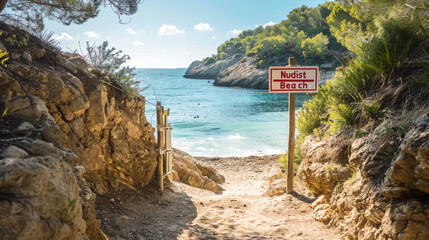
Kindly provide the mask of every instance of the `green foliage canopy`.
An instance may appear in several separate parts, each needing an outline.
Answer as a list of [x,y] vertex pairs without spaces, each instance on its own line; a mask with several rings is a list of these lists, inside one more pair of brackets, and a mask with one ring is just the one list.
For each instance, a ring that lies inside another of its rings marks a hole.
[[40,31],[44,29],[44,20],[45,18],[63,23],[63,24],[68,25],[72,23],[81,24],[89,19],[94,18],[98,15],[100,6],[110,6],[115,13],[120,17],[122,15],[131,15],[136,13],[138,5],[143,0],[0,0],[0,3],[7,5],[5,11],[1,11],[1,16],[3,20],[26,29],[34,31]]
[[329,16],[336,3],[328,2],[313,8],[309,8],[305,6],[292,10],[287,17],[287,19],[276,25],[265,27],[260,26],[253,30],[246,30],[239,34],[238,37],[230,39],[218,47],[217,54],[205,59],[207,65],[217,61],[237,54],[251,56],[257,59],[257,67],[265,67],[272,63],[286,65],[288,57],[293,56],[302,61],[304,60],[303,51],[307,51],[307,63],[320,62],[326,58],[329,49],[342,51],[346,50],[336,41],[332,39],[330,29],[325,17]]

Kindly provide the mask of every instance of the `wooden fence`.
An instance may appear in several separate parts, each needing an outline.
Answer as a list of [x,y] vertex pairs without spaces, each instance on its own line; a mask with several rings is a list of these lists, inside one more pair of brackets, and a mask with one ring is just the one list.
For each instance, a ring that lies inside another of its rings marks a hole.
[[158,170],[159,184],[161,192],[164,192],[164,180],[166,177],[170,180],[172,180],[172,175],[173,171],[172,160],[171,132],[172,128],[168,122],[168,118],[170,109],[164,110],[164,108],[161,104],[161,102],[157,102],[156,110],[157,120],[157,135],[159,155],[158,156]]

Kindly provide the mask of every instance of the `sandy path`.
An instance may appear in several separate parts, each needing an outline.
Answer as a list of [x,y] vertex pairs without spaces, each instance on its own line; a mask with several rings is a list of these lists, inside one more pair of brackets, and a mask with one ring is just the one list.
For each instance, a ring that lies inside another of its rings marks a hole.
[[295,194],[270,197],[263,195],[267,187],[266,182],[267,178],[275,174],[278,169],[275,156],[266,156],[264,157],[232,158],[201,158],[199,159],[214,167],[217,171],[225,176],[226,181],[222,186],[226,189],[222,195],[217,195],[207,191],[191,187],[187,185],[175,182],[168,188],[163,196],[158,195],[154,192],[147,191],[137,194],[125,194],[114,196],[102,196],[97,199],[99,205],[98,214],[102,222],[102,226],[110,239],[327,239],[331,240],[340,239],[334,231],[313,220],[310,204],[314,200],[300,184],[295,184]]

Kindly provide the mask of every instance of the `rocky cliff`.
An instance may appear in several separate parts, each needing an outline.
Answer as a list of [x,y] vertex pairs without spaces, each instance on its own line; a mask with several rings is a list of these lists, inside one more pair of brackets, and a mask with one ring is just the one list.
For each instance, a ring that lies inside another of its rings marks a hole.
[[[404,101],[415,105],[402,113],[394,114],[380,122],[373,122],[363,128],[369,132],[363,136],[356,135],[349,127],[340,133],[327,139],[313,134],[307,137],[301,148],[301,155],[303,159],[297,175],[306,181],[308,187],[319,197],[313,204],[315,219],[339,227],[345,239],[429,239],[429,109],[426,103],[418,101],[414,96],[404,95],[414,101]],[[397,97],[404,87],[393,91]]]
[[[36,140],[24,138],[18,140],[11,135],[15,145],[24,147],[24,156],[7,156],[8,144],[2,140],[3,155],[1,171],[6,180],[1,184],[2,193],[20,198],[16,202],[28,202],[27,209],[16,208],[21,214],[10,213],[5,219],[16,227],[10,228],[2,224],[2,230],[10,232],[11,236],[16,236],[20,239],[73,239],[82,238],[99,239],[103,237],[96,219],[94,207],[95,197],[91,189],[98,194],[125,189],[134,189],[147,186],[154,177],[157,161],[156,145],[153,128],[146,120],[144,113],[144,98],[140,96],[136,97],[129,97],[118,88],[111,84],[109,78],[94,70],[79,56],[58,51],[41,40],[25,32],[1,23],[1,49],[9,53],[11,58],[0,72],[0,90],[2,109],[6,109],[6,119],[21,119],[40,126]],[[61,149],[68,148],[69,156],[50,149]],[[12,126],[6,122],[2,122],[2,127],[7,128]],[[77,167],[80,169],[75,177],[72,170]],[[11,128],[12,133],[21,130]],[[32,149],[35,142],[38,150]],[[24,96],[26,91],[30,96]]]
[[[260,89],[268,89],[268,68],[256,68],[256,62],[257,60],[251,57],[247,57],[242,55],[234,55],[223,60],[219,60],[213,63],[208,64],[203,61],[194,61],[188,68],[184,76],[185,78],[206,79],[215,79],[214,85],[219,86],[238,87]],[[327,70],[320,71],[319,83],[322,84],[333,77],[335,71]],[[327,68],[333,64],[327,64]]]
[[[102,195],[108,192],[139,189],[149,185],[156,179],[157,157],[157,146],[154,136],[154,129],[145,117],[145,100],[143,96],[130,97],[104,74],[91,68],[80,55],[61,52],[50,45],[49,41],[40,39],[16,28],[0,22],[0,50],[9,53],[10,59],[0,67],[0,178],[0,212],[2,216],[0,223],[0,235],[8,239],[107,239],[100,229],[100,222],[96,219],[95,202],[96,194]],[[219,186],[202,173],[204,167],[190,163],[182,167],[182,172],[177,175],[178,180],[185,179],[189,184],[215,191],[222,190]],[[185,178],[181,174],[191,174],[193,181]],[[176,159],[179,165],[182,160]],[[192,184],[202,182],[206,184]]]

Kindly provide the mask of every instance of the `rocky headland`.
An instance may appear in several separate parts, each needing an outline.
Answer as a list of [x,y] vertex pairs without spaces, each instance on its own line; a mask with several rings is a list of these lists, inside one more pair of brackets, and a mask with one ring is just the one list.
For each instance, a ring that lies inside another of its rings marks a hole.
[[[237,87],[259,89],[268,89],[268,68],[257,68],[256,65],[257,59],[243,55],[237,54],[218,61],[208,64],[204,61],[195,61],[190,64],[184,76],[185,78],[202,79],[214,79],[214,85],[219,86]],[[328,70],[321,70],[319,77],[319,84],[322,84],[333,77],[335,72],[332,68],[333,64],[331,63],[321,65]],[[272,66],[280,66],[280,64],[275,64]]]

